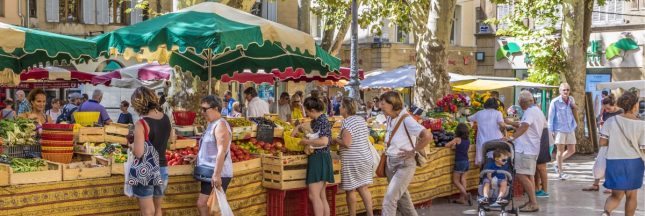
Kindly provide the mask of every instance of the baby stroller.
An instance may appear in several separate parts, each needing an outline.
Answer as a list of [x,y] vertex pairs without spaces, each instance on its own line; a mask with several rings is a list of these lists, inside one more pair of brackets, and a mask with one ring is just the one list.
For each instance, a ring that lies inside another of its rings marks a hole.
[[[499,204],[500,210],[500,216],[506,216],[509,214],[513,214],[518,215],[518,210],[514,205],[512,187],[515,175],[514,162],[514,148],[512,143],[501,140],[493,140],[485,143],[484,142],[482,154],[484,161],[480,173],[480,181],[478,191],[480,198],[486,197],[483,192],[484,186],[484,181],[487,177],[487,173],[496,174],[505,174],[508,186],[505,194],[503,198],[509,201],[507,203]],[[495,160],[487,157],[488,153],[499,149],[503,149],[511,153],[510,160],[499,170],[488,170],[482,169],[490,163],[495,163]],[[485,216],[487,212],[491,210],[491,204],[496,203],[500,187],[494,181],[491,182],[488,199],[484,203],[478,198],[478,216]],[[511,205],[511,209],[507,211],[506,209],[509,204]]]

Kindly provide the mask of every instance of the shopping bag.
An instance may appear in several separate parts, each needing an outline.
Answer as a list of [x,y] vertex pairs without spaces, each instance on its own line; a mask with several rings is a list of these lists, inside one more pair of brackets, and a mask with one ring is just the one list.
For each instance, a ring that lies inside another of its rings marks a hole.
[[128,170],[130,170],[130,168],[133,162],[134,158],[134,156],[130,149],[128,152],[127,150],[128,158],[126,162],[125,162],[123,166],[124,166],[124,194],[129,197],[133,197],[134,196],[133,191],[133,186],[130,184],[128,184],[129,174]]
[[376,172],[380,161],[380,155],[372,143],[370,141],[369,146],[372,155],[372,159],[373,165],[372,163],[373,171],[374,172]]
[[221,188],[219,189],[214,187],[211,193],[207,202],[207,205],[209,209],[209,214],[212,216],[234,216],[233,212],[228,203],[226,198],[226,194],[223,192]]

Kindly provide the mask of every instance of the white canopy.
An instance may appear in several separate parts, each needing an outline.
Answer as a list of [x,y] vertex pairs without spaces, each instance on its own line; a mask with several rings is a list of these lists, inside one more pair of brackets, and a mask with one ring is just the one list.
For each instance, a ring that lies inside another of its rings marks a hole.
[[640,97],[645,97],[645,80],[632,80],[630,81],[624,81],[610,82],[598,83],[596,87],[597,87],[597,90],[608,89],[613,89],[611,90],[619,89],[628,90],[632,88],[634,88],[638,89],[640,93]]
[[[416,67],[412,65],[405,65],[398,68],[388,71],[379,70],[366,75],[364,80],[361,81],[361,89],[376,88],[400,88],[411,87],[416,84]],[[462,75],[453,73],[449,73],[451,83],[460,81],[471,80],[476,80],[477,78],[470,76]]]

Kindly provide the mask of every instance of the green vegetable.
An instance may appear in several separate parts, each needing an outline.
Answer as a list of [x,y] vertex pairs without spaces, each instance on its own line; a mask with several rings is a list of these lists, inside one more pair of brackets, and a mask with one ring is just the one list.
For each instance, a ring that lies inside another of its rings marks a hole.
[[46,166],[46,164],[44,160],[40,159],[28,159],[18,158],[15,158],[11,159],[11,165],[10,165],[13,170],[14,173],[18,173],[29,172],[39,171],[42,167]]
[[4,119],[0,121],[0,135],[8,146],[17,145],[32,145],[36,144],[35,135],[36,126],[32,120],[23,118],[17,118],[13,120]]

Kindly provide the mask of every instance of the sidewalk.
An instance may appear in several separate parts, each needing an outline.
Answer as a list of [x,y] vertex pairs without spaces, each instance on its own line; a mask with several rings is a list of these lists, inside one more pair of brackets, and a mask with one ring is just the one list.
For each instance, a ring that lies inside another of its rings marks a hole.
[[[568,180],[564,181],[558,180],[551,164],[548,165],[549,177],[549,198],[537,198],[540,205],[540,211],[536,213],[520,213],[520,215],[569,216],[592,216],[601,215],[607,195],[602,193],[604,188],[597,192],[583,192],[581,189],[592,184],[593,180],[592,173],[592,168],[594,161],[594,155],[576,155],[565,162],[565,172],[572,177]],[[472,207],[465,205],[451,204],[447,198],[434,200],[431,207],[426,209],[418,209],[419,215],[477,215],[477,207],[474,201]],[[639,190],[638,199],[638,204],[636,215],[645,215],[645,186]],[[613,213],[613,215],[624,215],[624,197],[623,202]],[[529,198],[524,197],[515,199],[517,206],[522,204]],[[499,212],[490,211],[488,215],[499,215]]]

